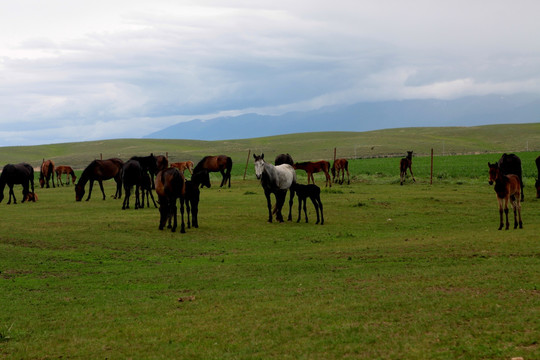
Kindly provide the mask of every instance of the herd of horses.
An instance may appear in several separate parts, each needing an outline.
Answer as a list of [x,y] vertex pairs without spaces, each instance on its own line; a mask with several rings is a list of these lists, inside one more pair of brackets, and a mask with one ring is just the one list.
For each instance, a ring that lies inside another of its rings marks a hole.
[[[75,186],[75,200],[80,201],[84,198],[86,184],[89,183],[86,201],[90,200],[94,182],[98,182],[104,201],[106,197],[102,182],[113,178],[116,184],[115,199],[122,198],[122,188],[125,194],[121,209],[129,209],[132,189],[135,189],[135,209],[144,208],[146,195],[146,207],[150,207],[149,197],[151,197],[154,207],[158,208],[152,192],[154,188],[158,197],[160,216],[160,229],[164,228],[167,223],[173,232],[177,227],[177,202],[180,201],[181,225],[180,232],[185,232],[184,206],[187,207],[188,227],[198,227],[198,206],[201,186],[211,188],[209,172],[220,172],[222,176],[221,186],[231,186],[232,159],[226,155],[206,156],[195,165],[190,161],[170,163],[164,155],[134,156],[125,162],[118,158],[92,161],[83,171],[77,183],[74,171],[70,166],[62,165],[56,167],[53,161],[44,159],[40,168],[39,182],[41,187],[55,187],[54,175],[56,175],[56,186],[63,186],[62,175],[66,174],[66,185],[72,182]],[[308,223],[306,207],[307,197],[313,203],[317,216],[317,224],[324,224],[323,205],[320,198],[320,188],[314,184],[313,174],[319,172],[325,173],[326,185],[331,187],[332,182],[343,184],[347,172],[347,183],[350,184],[348,161],[344,159],[336,159],[330,168],[329,161],[305,162],[294,162],[290,154],[281,154],[276,157],[273,164],[266,162],[263,154],[259,155],[254,154],[255,175],[261,182],[267,202],[268,214],[268,221],[272,222],[273,214],[280,223],[284,221],[282,211],[286,198],[287,192],[290,192],[288,221],[292,221],[292,208],[295,194],[298,198],[298,223],[301,219],[302,208]],[[508,204],[510,203],[514,212],[514,228],[522,228],[521,203],[524,199],[521,160],[514,154],[503,154],[499,161],[492,164],[488,162],[489,185],[494,185],[498,203],[500,218],[499,230],[503,228],[509,229]],[[38,200],[34,188],[34,168],[26,163],[5,165],[0,176],[0,203],[3,199],[5,185],[9,187],[9,204],[16,201],[13,186],[20,183],[23,188],[23,202]],[[400,160],[400,185],[404,184],[408,170],[415,183],[412,167],[413,151],[407,151],[407,156]],[[307,171],[307,185],[297,184],[296,169]],[[535,162],[539,173],[535,185],[537,192],[536,197],[540,199],[540,155]],[[184,175],[185,169],[190,173],[191,179],[187,180]],[[271,194],[275,195],[275,206],[271,205]]]

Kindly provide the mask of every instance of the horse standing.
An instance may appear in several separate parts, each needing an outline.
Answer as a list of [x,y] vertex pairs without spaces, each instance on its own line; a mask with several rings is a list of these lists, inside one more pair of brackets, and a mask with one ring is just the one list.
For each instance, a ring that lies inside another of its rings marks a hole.
[[62,181],[62,175],[66,173],[66,185],[70,185],[70,175],[71,177],[71,181],[74,185],[75,184],[76,178],[76,176],[73,169],[69,166],[60,165],[55,168],[55,171],[57,179],[57,186],[64,186],[64,184]]
[[[141,186],[143,177],[143,170],[140,164],[137,160],[131,159],[123,164],[122,171],[122,181],[124,188],[124,192],[125,192],[122,210],[128,209],[130,200],[131,193],[131,189],[135,186],[135,209],[138,209],[140,207],[139,200],[139,187]],[[145,171],[144,174],[148,174]]]
[[[198,206],[200,199],[200,192],[199,187],[206,187],[210,188],[211,184],[210,183],[209,173],[205,170],[201,171],[192,175],[191,180],[186,180],[186,188],[185,195],[187,215],[187,224],[189,229],[192,223],[194,228],[198,228]],[[191,215],[191,223],[190,220],[190,213]]]
[[210,172],[217,172],[219,171],[222,175],[222,181],[220,187],[221,187],[228,182],[228,187],[231,188],[231,179],[232,159],[225,155],[219,155],[217,156],[205,156],[195,167],[193,171],[195,173],[205,169]]
[[[21,184],[23,187],[22,195],[23,193],[23,204],[28,199],[30,193],[34,194],[34,171],[31,165],[27,163],[21,163],[17,164],[9,164],[5,165],[1,174],[0,175],[0,203],[4,197],[3,191],[7,183],[9,190],[9,197],[8,204],[11,203],[12,196],[14,204],[17,204],[13,189],[14,184]],[[31,193],[29,190],[31,185]]]
[[311,162],[306,162],[298,163],[298,162],[294,164],[294,169],[300,169],[306,171],[308,179],[308,185],[311,179],[312,183],[315,184],[313,174],[319,172],[324,172],[326,179],[326,186],[332,186],[332,182],[329,173],[330,167],[330,163],[327,161],[321,160],[323,161]]
[[288,164],[292,166],[294,166],[294,162],[292,157],[291,155],[287,153],[288,154],[281,154],[277,155],[274,162],[275,166],[277,166],[283,164]]
[[539,198],[540,198],[540,156],[538,156],[535,161],[538,173],[537,178],[535,184],[536,189],[537,193],[536,197]]
[[499,168],[505,176],[506,175],[513,174],[518,176],[520,182],[521,192],[521,201],[524,201],[524,191],[523,193],[524,186],[522,178],[522,168],[521,159],[517,155],[513,154],[508,154],[504,153],[499,160],[498,163]]
[[145,200],[145,196],[146,194],[146,199],[147,207],[150,207],[149,200],[150,196],[152,200],[155,208],[157,208],[157,207],[152,191],[152,183],[150,175],[147,173],[143,173],[142,176],[140,187],[141,200],[140,202],[141,206],[139,207],[144,208]]
[[[335,182],[336,177],[340,184],[343,184],[344,180],[345,171],[347,172],[348,184],[350,184],[350,176],[348,166],[348,160],[344,158],[340,158],[335,160],[333,164],[331,169],[332,177],[333,182]],[[339,180],[340,172],[341,174],[341,180]]]
[[495,182],[494,189],[497,195],[500,218],[500,225],[498,230],[503,229],[503,207],[506,218],[506,230],[509,230],[508,209],[508,203],[510,199],[514,212],[514,229],[516,229],[518,225],[518,216],[519,218],[519,228],[522,228],[521,208],[520,197],[521,187],[519,177],[514,174],[504,175],[497,163],[491,164],[488,161],[489,171],[489,184],[491,185]]
[[113,198],[121,198],[122,194],[122,168],[124,163],[121,159],[115,158],[104,160],[94,160],[84,169],[75,187],[76,201],[81,201],[85,193],[85,186],[88,181],[90,181],[88,197],[87,196],[86,202],[90,199],[94,181],[98,181],[103,197],[103,201],[106,198],[102,182],[114,178],[117,186],[116,192]]
[[[177,208],[176,203],[178,198],[180,201],[181,223],[181,233],[185,233],[184,211],[185,191],[185,180],[184,175],[179,172],[177,168],[169,168],[159,172],[156,177],[156,192],[158,196],[160,218],[159,229],[162,231],[168,220],[172,232],[176,231],[177,225]],[[173,224],[171,227],[171,218],[173,220]]]
[[55,165],[53,161],[51,160],[44,160],[43,158],[42,166],[41,164],[40,171],[39,182],[42,189],[46,183],[46,188],[50,188],[50,186],[49,182],[52,178],[53,189],[55,187],[54,178]]
[[404,181],[405,181],[407,169],[408,169],[412,177],[414,183],[416,181],[415,180],[412,169],[412,161],[413,151],[407,151],[407,156],[401,159],[400,162],[400,185],[403,185]]
[[179,169],[180,172],[183,173],[187,170],[189,171],[190,175],[193,175],[193,169],[194,165],[192,161],[188,160],[189,161],[179,162],[175,162],[170,164],[170,166]]
[[294,192],[291,188],[292,185],[296,183],[296,174],[294,168],[288,164],[284,164],[276,166],[273,165],[264,161],[264,153],[259,156],[254,154],[255,164],[255,172],[257,179],[261,180],[261,184],[263,188],[266,197],[269,216],[268,222],[272,222],[272,210],[270,194],[274,193],[276,200],[275,209],[276,221],[283,222],[282,210],[285,200],[287,192],[290,188],[289,214],[287,220],[292,221],[292,208],[294,196]]
[[[306,205],[307,199],[309,197],[315,207],[317,218],[316,224],[320,223],[322,226],[324,223],[323,206],[320,198],[320,194],[321,190],[317,185],[311,184],[306,185],[300,184],[294,184],[291,188],[296,194],[298,198],[299,202],[298,211],[298,217],[297,222],[299,222],[301,218],[302,203],[305,216],[305,221],[307,224],[308,220]],[[319,216],[319,209],[320,211],[320,219]]]

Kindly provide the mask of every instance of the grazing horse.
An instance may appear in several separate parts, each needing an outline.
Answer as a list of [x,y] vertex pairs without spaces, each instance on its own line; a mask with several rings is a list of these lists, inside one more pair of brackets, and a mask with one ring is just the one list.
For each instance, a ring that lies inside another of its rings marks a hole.
[[[508,203],[510,198],[514,213],[514,229],[516,229],[518,225],[518,217],[519,215],[519,228],[522,228],[521,208],[520,197],[521,187],[519,177],[513,174],[505,175],[501,171],[499,166],[497,163],[491,164],[488,161],[489,171],[489,184],[491,185],[495,182],[494,189],[497,195],[500,218],[500,225],[498,230],[503,229],[503,206],[506,217],[506,230],[509,230],[508,209]],[[516,217],[516,211],[518,215]]]
[[[186,180],[186,190],[185,197],[186,201],[187,219],[187,224],[189,229],[192,223],[194,228],[198,228],[198,206],[200,199],[200,192],[199,187],[202,186],[210,187],[210,182],[209,173],[205,170],[201,171],[192,175],[191,180]],[[191,224],[190,221],[190,213],[191,215]]]
[[116,199],[122,197],[122,174],[123,160],[116,158],[113,158],[105,160],[94,160],[84,169],[75,187],[76,201],[81,201],[85,193],[85,186],[88,181],[90,181],[88,197],[87,197],[86,201],[90,200],[94,181],[98,181],[103,195],[103,201],[106,198],[103,187],[103,181],[113,178],[117,184],[117,188],[114,197]]
[[140,208],[144,208],[145,200],[145,196],[146,194],[146,199],[147,207],[150,207],[149,200],[149,196],[150,196],[153,202],[155,208],[158,208],[157,207],[152,191],[152,183],[150,175],[147,173],[143,173],[142,176],[140,187],[141,200],[140,203]]
[[29,189],[31,185],[31,193],[34,193],[34,171],[31,165],[24,163],[17,164],[9,164],[5,165],[1,174],[0,175],[0,203],[4,197],[3,191],[7,183],[9,190],[9,197],[8,204],[11,203],[12,196],[14,204],[17,204],[13,189],[14,184],[21,184],[23,187],[22,195],[23,193],[23,204],[28,199]]
[[[305,221],[307,224],[308,220],[306,206],[307,198],[309,197],[313,204],[315,208],[317,216],[316,224],[320,223],[322,226],[324,223],[323,206],[320,198],[320,194],[321,190],[317,185],[311,184],[306,185],[300,184],[294,184],[291,189],[295,192],[299,200],[298,213],[298,217],[297,222],[300,222],[302,205],[303,203],[303,208],[305,216]],[[319,216],[319,208],[320,210],[320,219]]]
[[186,169],[189,171],[190,175],[193,175],[193,169],[194,165],[193,162],[188,160],[189,161],[179,162],[175,162],[170,164],[171,168],[172,167],[178,168],[181,173],[184,173]]
[[142,183],[143,173],[148,174],[143,171],[141,164],[137,160],[131,159],[123,164],[122,171],[122,181],[124,188],[124,192],[125,192],[122,210],[129,209],[129,204],[131,193],[131,189],[135,186],[135,209],[138,209],[140,207],[139,200],[139,188]]
[[[335,160],[333,164],[331,169],[333,182],[335,182],[336,177],[340,184],[343,184],[344,180],[345,171],[347,172],[348,184],[350,184],[350,177],[348,167],[348,160],[344,158],[340,158]],[[340,181],[339,182],[340,171],[342,176]]]
[[306,162],[298,163],[298,162],[294,164],[294,169],[300,169],[306,171],[308,178],[308,185],[311,180],[314,185],[314,180],[313,173],[324,172],[326,179],[326,186],[332,186],[332,182],[329,173],[330,167],[330,163],[327,161],[321,160],[323,161],[311,162]]
[[231,171],[233,163],[231,158],[225,155],[220,155],[216,156],[205,156],[195,167],[193,171],[195,173],[205,169],[211,172],[217,172],[219,171],[222,175],[222,181],[220,187],[226,184],[228,179],[228,187],[231,188]]
[[276,202],[274,209],[274,213],[276,213],[276,221],[283,222],[282,210],[285,200],[287,192],[290,188],[289,214],[287,220],[292,221],[292,212],[291,214],[294,196],[294,192],[291,188],[292,185],[296,183],[296,174],[294,168],[288,164],[284,164],[276,166],[273,165],[264,161],[264,153],[259,156],[254,154],[255,164],[255,172],[257,179],[261,180],[261,184],[264,190],[267,202],[269,217],[267,222],[272,222],[272,211],[270,195],[272,192],[275,196]]
[[523,193],[524,186],[522,178],[522,168],[521,159],[517,155],[513,154],[508,154],[504,153],[499,160],[498,163],[499,168],[505,176],[506,175],[513,174],[518,176],[520,182],[521,190],[521,201],[524,201],[524,191]]
[[[185,233],[184,211],[185,191],[185,180],[184,175],[175,168],[169,168],[159,172],[156,177],[156,192],[158,196],[160,218],[159,229],[162,230],[167,222],[168,221],[172,232],[175,232],[177,227],[177,207],[176,205],[177,199],[180,199],[181,225],[180,233]],[[173,224],[171,227],[171,218],[173,220]]]
[[283,164],[288,164],[292,166],[294,166],[294,162],[292,157],[291,155],[287,153],[288,154],[281,154],[277,156],[276,157],[274,162],[275,166],[277,166]]
[[44,158],[40,169],[40,171],[39,182],[42,189],[46,183],[46,188],[50,188],[49,182],[52,178],[53,189],[55,187],[54,178],[55,165],[53,161],[51,160],[44,160]]
[[536,180],[535,185],[537,192],[536,198],[540,198],[540,156],[538,156],[535,161],[536,166],[538,171],[537,179]]
[[62,181],[62,175],[66,173],[66,185],[70,185],[70,178],[69,178],[71,175],[71,181],[74,185],[75,184],[76,178],[76,176],[73,169],[69,166],[60,165],[55,168],[55,171],[57,179],[57,186],[64,186],[64,184]]
[[412,169],[412,161],[413,151],[407,151],[407,156],[401,159],[400,162],[400,185],[403,185],[404,181],[405,181],[407,169],[408,169],[412,177],[414,183],[416,181],[415,180]]

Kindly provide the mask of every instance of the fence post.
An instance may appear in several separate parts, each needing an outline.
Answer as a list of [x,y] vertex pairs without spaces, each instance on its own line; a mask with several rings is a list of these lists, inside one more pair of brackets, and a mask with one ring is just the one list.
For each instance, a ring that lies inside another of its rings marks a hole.
[[248,153],[245,169],[243,179],[244,181],[246,177],[247,168],[249,163],[250,155],[250,150],[249,148]]
[[430,185],[432,185],[433,177],[433,148],[431,148],[431,170],[430,181]]

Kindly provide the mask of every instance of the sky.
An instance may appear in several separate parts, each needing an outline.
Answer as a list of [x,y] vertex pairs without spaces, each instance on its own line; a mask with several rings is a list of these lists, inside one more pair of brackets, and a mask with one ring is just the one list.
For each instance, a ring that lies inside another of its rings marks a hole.
[[245,113],[273,114],[316,109],[324,106],[370,101],[416,99],[453,99],[472,95],[531,93],[540,95],[540,21],[540,2],[536,0],[406,0],[292,0],[144,0],[0,0],[0,146],[31,145],[122,138],[138,138],[182,121],[239,115]]

